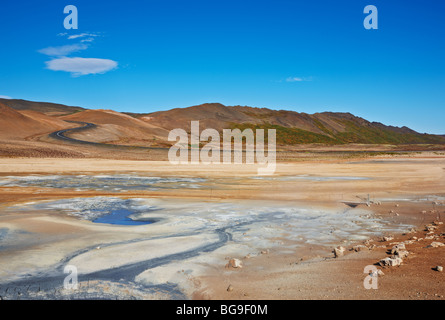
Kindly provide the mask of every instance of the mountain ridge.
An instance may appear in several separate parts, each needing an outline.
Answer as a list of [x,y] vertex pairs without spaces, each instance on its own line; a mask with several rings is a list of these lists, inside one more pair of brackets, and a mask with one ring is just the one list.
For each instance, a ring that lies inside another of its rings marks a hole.
[[[212,128],[222,132],[223,129],[277,129],[277,143],[283,145],[308,144],[314,143],[333,144],[445,144],[445,136],[439,135],[419,133],[405,126],[401,127],[392,126],[377,122],[372,122],[347,112],[332,112],[328,111],[311,114],[287,110],[278,110],[237,105],[233,106],[226,106],[220,103],[209,103],[183,108],[174,108],[169,110],[146,113],[139,113],[119,112],[111,110],[99,110],[67,106],[61,104],[38,102],[16,99],[0,99],[0,103],[6,101],[5,105],[25,116],[27,111],[29,116],[36,112],[60,120],[71,120],[89,122],[97,124],[94,134],[85,133],[77,138],[93,138],[101,142],[119,143],[123,141],[128,144],[135,143],[140,145],[151,140],[168,142],[168,132],[173,129],[179,128],[189,131],[191,122],[199,120],[201,129]],[[45,118],[47,123],[49,118]]]

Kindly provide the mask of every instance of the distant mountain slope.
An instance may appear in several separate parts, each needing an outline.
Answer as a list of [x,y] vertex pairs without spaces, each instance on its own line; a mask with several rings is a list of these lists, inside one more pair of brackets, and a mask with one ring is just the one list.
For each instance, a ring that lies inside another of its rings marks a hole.
[[179,108],[136,116],[140,119],[152,124],[163,127],[169,130],[176,128],[190,129],[190,121],[199,120],[201,128],[213,128],[220,131],[224,128],[255,129],[277,129],[277,143],[284,144],[316,143],[339,144],[355,143],[370,144],[445,144],[445,140],[443,136],[419,133],[406,127],[400,127],[389,126],[376,122],[371,122],[348,113],[341,113],[327,112],[312,114],[301,113],[284,110],[273,110],[265,108],[256,108],[239,106],[227,107],[218,103],[211,103],[185,108]]
[[79,121],[97,124],[97,128],[91,130],[75,133],[69,136],[77,139],[95,142],[101,142],[134,145],[138,145],[142,142],[152,145],[162,140],[167,140],[168,130],[143,121],[125,114],[110,110],[86,110],[69,115],[61,117],[61,119],[72,121]]
[[65,120],[89,122],[98,125],[93,129],[71,134],[73,138],[90,141],[131,145],[161,146],[172,145],[167,140],[169,130],[180,128],[190,132],[190,121],[200,120],[200,130],[211,128],[221,131],[225,129],[277,129],[277,144],[288,145],[316,143],[329,144],[346,144],[350,143],[363,144],[445,144],[445,136],[419,133],[407,127],[395,127],[376,122],[371,122],[348,113],[326,112],[311,114],[285,110],[275,110],[242,106],[227,106],[217,103],[210,103],[184,108],[180,108],[144,114],[122,113],[110,110],[93,110],[50,103],[0,99],[0,137],[22,138],[41,133],[47,133],[76,125],[63,121]]
[[43,102],[36,102],[18,99],[4,99],[0,98],[0,102],[9,107],[19,111],[24,110],[30,110],[35,111],[49,115],[65,115],[70,114],[84,110],[85,108],[68,106],[60,104]]
[[4,104],[0,103],[0,139],[20,139],[35,135],[48,133],[65,128],[71,127],[72,125],[56,118],[51,117],[35,111],[24,111],[20,112],[9,107]]

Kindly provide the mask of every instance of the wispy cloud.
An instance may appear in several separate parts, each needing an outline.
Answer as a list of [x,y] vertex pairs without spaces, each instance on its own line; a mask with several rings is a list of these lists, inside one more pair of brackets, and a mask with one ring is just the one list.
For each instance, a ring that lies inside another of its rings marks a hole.
[[4,95],[0,95],[0,98],[3,99],[12,99],[12,97]]
[[83,33],[79,34],[73,35],[68,36],[68,38],[69,40],[81,38],[87,37],[91,38],[92,37],[97,37],[100,35],[93,33]]
[[71,73],[71,75],[75,77],[93,74],[102,74],[117,68],[118,64],[117,62],[109,59],[73,57],[69,57],[71,54],[88,49],[95,38],[100,36],[100,34],[88,32],[88,33],[73,34],[65,33],[59,33],[58,36],[66,38],[68,40],[75,40],[79,43],[55,47],[49,47],[39,50],[40,53],[50,56],[53,59],[45,62],[47,69],[55,71],[62,71]]
[[75,58],[63,57],[61,58],[57,58],[46,62],[47,68],[54,71],[63,71],[68,72],[72,74],[72,76],[79,76],[93,74],[102,74],[117,68],[118,64],[117,62],[109,59],[87,58],[73,57]]
[[289,82],[301,82],[312,81],[312,77],[289,77],[284,81]]
[[73,44],[71,45],[67,45],[55,47],[49,47],[39,50],[40,53],[51,56],[65,56],[75,52],[78,52],[86,49],[89,47],[85,44]]
[[82,39],[81,42],[90,42],[94,41],[94,38],[85,38],[87,39]]

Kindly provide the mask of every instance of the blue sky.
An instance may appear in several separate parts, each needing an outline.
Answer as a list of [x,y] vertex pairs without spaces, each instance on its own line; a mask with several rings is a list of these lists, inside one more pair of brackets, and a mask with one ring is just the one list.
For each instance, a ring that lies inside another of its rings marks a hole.
[[[350,112],[371,121],[378,121],[388,125],[407,126],[421,132],[445,134],[445,2],[436,0],[408,1],[377,0],[297,1],[194,0],[100,1],[2,1],[0,5],[0,31],[2,47],[0,51],[0,96],[130,112],[149,112],[210,102],[292,110],[309,113],[328,111]],[[370,4],[378,8],[378,30],[367,30],[363,27],[364,7]],[[62,12],[66,5],[75,5],[78,10],[78,30],[66,30],[62,24],[67,15]]]

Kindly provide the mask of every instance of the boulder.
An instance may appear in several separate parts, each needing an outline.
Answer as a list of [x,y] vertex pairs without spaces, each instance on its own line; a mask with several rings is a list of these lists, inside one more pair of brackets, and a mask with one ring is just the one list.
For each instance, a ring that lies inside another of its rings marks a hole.
[[436,266],[435,270],[436,268],[436,271],[441,272],[443,272],[443,267],[441,266]]
[[356,252],[361,251],[366,249],[367,251],[368,249],[368,247],[364,245],[356,245],[355,247],[354,245],[352,249]]
[[234,268],[242,268],[242,261],[238,259],[234,258],[233,258],[229,260],[228,266]]
[[340,246],[341,247],[338,247],[333,250],[334,254],[334,257],[337,258],[343,256],[345,251],[347,250],[345,248]]
[[394,258],[386,257],[388,258],[381,259],[379,263],[381,267],[389,267],[398,266],[402,264],[403,260],[400,258]]
[[432,225],[426,225],[425,227],[425,231],[434,232],[437,228],[436,226]]
[[401,251],[405,251],[406,249],[405,244],[403,243],[399,243],[401,244],[398,244],[392,247],[392,249],[390,251],[391,254],[396,254]]
[[433,242],[427,247],[435,247],[433,248],[445,246],[443,243],[439,242]]
[[406,250],[399,250],[401,251],[397,251],[393,256],[393,258],[406,258],[409,254],[410,253]]

